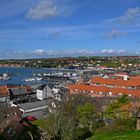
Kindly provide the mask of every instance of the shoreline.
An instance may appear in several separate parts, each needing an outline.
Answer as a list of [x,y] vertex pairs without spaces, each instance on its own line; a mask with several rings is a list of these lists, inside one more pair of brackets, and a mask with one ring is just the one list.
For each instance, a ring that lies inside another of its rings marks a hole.
[[53,70],[60,70],[73,71],[77,71],[81,72],[85,70],[72,69],[58,68],[51,68],[37,67],[15,67],[9,66],[1,67],[0,65],[0,68],[15,68],[19,69],[17,68],[30,69],[46,69],[50,70],[48,69]]

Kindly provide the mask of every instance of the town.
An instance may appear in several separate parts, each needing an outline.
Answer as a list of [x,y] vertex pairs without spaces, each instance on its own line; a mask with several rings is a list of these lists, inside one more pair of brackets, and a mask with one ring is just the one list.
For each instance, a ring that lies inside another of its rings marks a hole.
[[44,68],[57,68],[74,69],[82,69],[95,67],[102,66],[110,67],[115,68],[119,68],[119,67],[124,69],[127,68],[127,70],[132,68],[135,69],[139,69],[140,65],[140,56],[80,56],[78,57],[68,57],[50,58],[26,59],[15,60],[17,59],[0,60],[0,66],[3,67],[23,67]]
[[[126,96],[131,102],[127,102],[121,106],[121,112],[127,112],[137,120],[136,126],[133,126],[140,131],[139,116],[140,98],[140,72],[139,57],[103,57],[91,58],[83,57],[81,58],[68,58],[63,60],[61,59],[56,63],[60,65],[63,64],[63,67],[59,68],[61,72],[57,73],[47,74],[43,73],[39,75],[41,79],[39,80],[45,80],[50,81],[46,84],[40,84],[32,85],[28,84],[33,81],[31,80],[25,85],[15,85],[9,84],[0,86],[0,110],[1,108],[0,117],[0,131],[4,138],[8,140],[18,140],[20,135],[25,131],[25,127],[31,127],[29,122],[36,121],[41,119],[48,118],[52,114],[57,112],[68,102],[73,98],[85,98],[84,100],[87,102],[92,102],[97,110],[97,114],[101,114],[106,112],[108,105],[115,101],[119,98]],[[26,66],[25,64],[36,64],[36,61],[40,62],[40,66],[36,65],[37,67],[41,67],[41,65],[48,61],[52,64],[56,61],[54,60],[46,60],[42,62],[39,60],[29,60],[24,61],[24,67]],[[9,61],[9,64],[3,64],[3,66],[14,66],[13,61]],[[106,118],[105,116],[104,119],[100,119],[107,125]],[[76,71],[75,73],[70,71],[74,69]],[[83,65],[82,69],[78,67]],[[69,63],[71,65],[65,65]],[[28,66],[32,67],[32,65],[28,65]],[[108,61],[113,60],[110,62]]]
[[140,140],[140,0],[1,0],[0,3],[0,140]]

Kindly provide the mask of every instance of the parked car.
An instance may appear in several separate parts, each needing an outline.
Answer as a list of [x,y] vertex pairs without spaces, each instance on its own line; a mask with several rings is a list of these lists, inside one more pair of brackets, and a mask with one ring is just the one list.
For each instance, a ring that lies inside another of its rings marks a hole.
[[38,120],[33,116],[28,116],[23,119],[26,121],[31,121]]

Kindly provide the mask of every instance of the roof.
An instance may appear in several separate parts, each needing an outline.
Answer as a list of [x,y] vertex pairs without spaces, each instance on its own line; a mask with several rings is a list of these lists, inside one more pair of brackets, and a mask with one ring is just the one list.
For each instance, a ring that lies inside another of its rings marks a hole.
[[140,80],[140,76],[130,76],[130,79],[133,80]]
[[37,88],[39,90],[43,90],[46,86],[47,85],[42,85]]
[[103,92],[107,92],[108,90],[108,88],[104,86],[94,86],[81,84],[78,84],[74,85],[68,85],[67,87],[74,90],[88,91],[90,92],[91,91],[98,92],[102,91]]
[[49,84],[45,85],[44,84],[38,87],[37,89],[42,90],[46,87],[49,87],[51,90],[54,86],[54,84],[48,83]]
[[0,86],[0,97],[3,97],[8,96],[9,92],[7,86]]
[[43,100],[43,101],[32,102],[21,104],[18,105],[19,108],[26,110],[35,108],[47,105],[47,100]]
[[28,92],[26,87],[24,86],[20,86],[18,87],[14,87],[9,89],[10,94],[17,95],[27,94]]
[[140,81],[131,79],[129,80],[122,80],[118,79],[104,78],[97,76],[93,76],[95,77],[91,78],[91,82],[93,83],[106,84],[110,85],[123,86],[140,86]]
[[105,94],[110,92],[114,95],[117,95],[121,93],[121,94],[125,94],[135,96],[140,96],[140,90],[130,90],[122,88],[112,88],[104,86],[99,86],[87,85],[81,84],[78,84],[74,85],[68,85],[67,87],[70,89],[77,90],[81,91],[90,92],[90,94],[101,93],[99,92],[105,93]]

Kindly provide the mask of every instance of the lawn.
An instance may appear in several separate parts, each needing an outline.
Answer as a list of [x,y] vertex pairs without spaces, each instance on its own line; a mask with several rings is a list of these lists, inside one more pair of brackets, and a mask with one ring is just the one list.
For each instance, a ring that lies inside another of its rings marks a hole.
[[111,133],[110,131],[110,133],[108,132],[106,133],[96,134],[89,139],[87,140],[140,140],[140,131],[130,131],[126,132],[115,132]]

